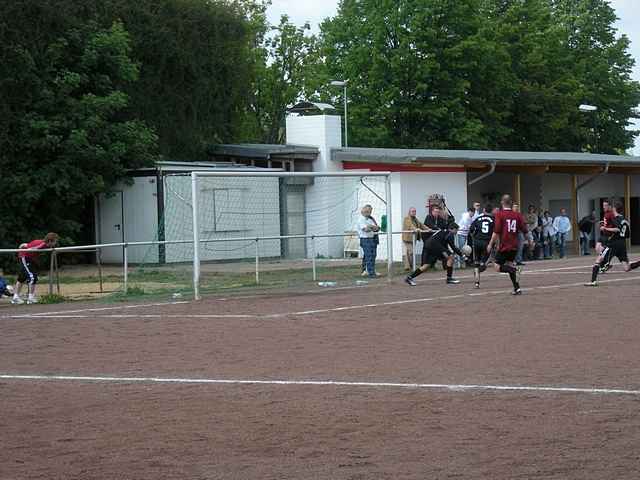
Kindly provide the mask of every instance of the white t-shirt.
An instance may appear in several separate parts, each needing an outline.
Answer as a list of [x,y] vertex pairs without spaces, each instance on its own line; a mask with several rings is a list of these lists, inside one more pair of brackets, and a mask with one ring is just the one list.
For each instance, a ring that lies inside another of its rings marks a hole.
[[376,222],[370,217],[366,217],[361,215],[357,223],[357,229],[359,238],[373,238],[376,233],[371,230],[366,230],[366,227],[371,227],[376,226]]

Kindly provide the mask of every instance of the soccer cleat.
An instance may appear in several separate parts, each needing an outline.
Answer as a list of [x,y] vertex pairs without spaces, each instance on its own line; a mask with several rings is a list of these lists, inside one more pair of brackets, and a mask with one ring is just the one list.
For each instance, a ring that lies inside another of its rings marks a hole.
[[415,286],[417,285],[415,281],[410,277],[406,277],[404,281],[409,285],[411,286]]
[[26,303],[29,305],[31,304],[35,304],[39,303],[38,299],[34,297],[33,298],[29,298]]
[[600,273],[605,273],[609,271],[612,267],[612,265],[610,263],[605,265],[600,268]]
[[480,288],[480,283],[478,282],[475,283],[475,288],[478,289]]
[[446,281],[447,284],[459,284],[460,282],[461,281],[457,279],[452,277],[448,277]]
[[596,287],[598,286],[598,282],[596,281],[592,281],[594,282],[589,282],[584,284],[584,286],[592,287]]
[[521,295],[522,293],[522,292],[521,288],[517,287],[519,288],[514,289],[512,293],[512,295],[517,296],[517,295]]
[[13,297],[11,301],[11,304],[20,305],[25,303],[25,302],[22,298],[18,297]]
[[368,276],[368,272],[365,270],[361,272],[361,276],[363,277],[367,277]]

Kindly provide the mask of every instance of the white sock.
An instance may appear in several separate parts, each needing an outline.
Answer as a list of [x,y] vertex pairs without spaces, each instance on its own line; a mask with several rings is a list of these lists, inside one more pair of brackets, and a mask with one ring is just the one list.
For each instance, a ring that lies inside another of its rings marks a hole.
[[14,293],[13,298],[15,299],[19,299],[20,297],[18,293]]

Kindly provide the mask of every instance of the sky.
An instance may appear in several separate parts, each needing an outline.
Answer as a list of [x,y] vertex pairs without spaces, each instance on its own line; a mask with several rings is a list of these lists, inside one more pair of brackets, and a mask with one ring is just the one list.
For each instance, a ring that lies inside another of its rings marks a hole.
[[[335,15],[337,11],[339,0],[273,0],[268,12],[269,22],[276,24],[282,14],[287,14],[293,23],[300,25],[309,22],[314,32],[318,32],[318,26],[325,18]],[[640,15],[637,15],[640,0],[609,0],[619,18],[617,26],[620,32],[625,34],[631,39],[631,47],[630,52],[636,61],[633,78],[640,81]],[[633,153],[640,156],[640,139],[638,139]],[[637,126],[640,130],[640,121]]]

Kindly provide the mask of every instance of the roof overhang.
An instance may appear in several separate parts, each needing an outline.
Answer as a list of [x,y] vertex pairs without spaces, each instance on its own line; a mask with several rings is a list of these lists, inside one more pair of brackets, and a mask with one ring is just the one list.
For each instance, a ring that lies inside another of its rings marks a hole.
[[564,152],[517,152],[495,151],[445,150],[395,149],[357,148],[332,149],[332,160],[350,164],[370,164],[386,165],[409,166],[414,172],[422,167],[426,170],[436,168],[453,168],[468,171],[485,172],[495,163],[495,172],[540,174],[553,173],[593,174],[602,172],[609,165],[608,173],[631,174],[640,174],[640,157],[630,156]]
[[267,160],[315,160],[319,154],[319,149],[315,147],[298,145],[281,145],[259,144],[237,144],[233,145],[227,144],[209,146],[208,153],[215,157],[224,157]]

